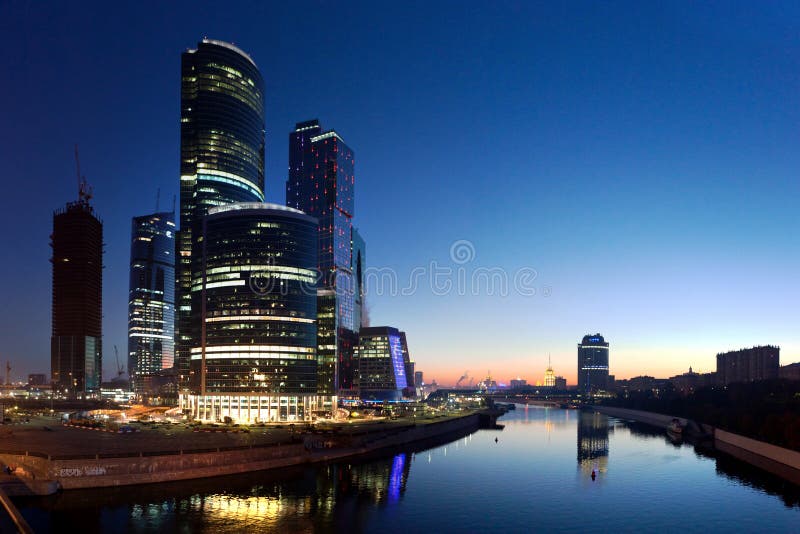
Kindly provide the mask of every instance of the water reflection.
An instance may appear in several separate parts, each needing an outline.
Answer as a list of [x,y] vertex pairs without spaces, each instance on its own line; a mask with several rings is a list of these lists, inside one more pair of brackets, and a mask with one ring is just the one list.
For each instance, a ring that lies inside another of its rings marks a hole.
[[[483,430],[436,447],[429,446],[395,452],[363,462],[322,465],[205,480],[147,486],[65,493],[48,498],[16,500],[36,532],[215,532],[383,532],[483,532],[496,530],[499,520],[506,532],[549,531],[630,531],[635,524],[642,531],[665,530],[680,516],[685,525],[710,524],[721,530],[794,531],[800,516],[800,489],[735,460],[691,444],[668,445],[664,430],[588,412],[520,405],[501,420],[504,431]],[[598,510],[614,511],[594,522]],[[600,474],[594,483],[589,476],[594,468]]]
[[594,470],[605,472],[608,466],[609,442],[609,420],[607,416],[596,412],[581,411],[578,416],[577,429],[577,461],[579,469],[587,475]]
[[399,503],[405,492],[413,457],[411,452],[402,452],[388,458],[353,464],[335,464],[202,480],[147,486],[64,492],[47,498],[21,499],[19,505],[37,533],[77,529],[84,532],[141,531],[168,531],[178,529],[190,531],[240,532],[250,529],[299,532],[306,531],[341,531],[350,529],[372,511]]

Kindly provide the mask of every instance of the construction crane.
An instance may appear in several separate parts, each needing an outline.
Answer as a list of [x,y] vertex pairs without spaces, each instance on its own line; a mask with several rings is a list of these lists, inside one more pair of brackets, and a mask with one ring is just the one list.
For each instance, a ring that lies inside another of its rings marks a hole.
[[124,367],[120,364],[118,352],[118,349],[116,345],[114,345],[115,354],[117,367],[117,380],[121,379],[121,378],[125,371],[124,372]]
[[84,176],[81,175],[79,157],[78,145],[76,143],[75,148],[76,169],[78,184],[78,204],[88,204],[89,200],[93,197],[92,187],[88,184]]

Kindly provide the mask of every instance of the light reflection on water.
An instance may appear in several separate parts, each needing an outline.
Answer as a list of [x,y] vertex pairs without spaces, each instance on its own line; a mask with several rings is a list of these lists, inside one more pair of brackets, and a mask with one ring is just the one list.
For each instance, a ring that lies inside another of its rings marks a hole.
[[800,524],[800,489],[727,458],[713,458],[689,445],[671,443],[662,431],[593,413],[520,405],[501,420],[505,430],[483,430],[429,450],[398,452],[376,460],[293,469],[170,484],[64,493],[50,498],[18,500],[18,504],[36,531],[127,532],[171,531],[217,533],[251,531],[312,532],[415,532],[423,528],[432,532],[498,530],[510,532],[547,531],[669,530],[797,531]]

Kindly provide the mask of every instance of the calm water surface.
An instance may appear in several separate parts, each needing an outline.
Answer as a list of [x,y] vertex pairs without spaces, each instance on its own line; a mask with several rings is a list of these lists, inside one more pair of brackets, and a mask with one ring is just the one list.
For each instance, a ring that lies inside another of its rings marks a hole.
[[[71,492],[46,498],[16,500],[36,532],[260,532],[448,532],[613,531],[800,532],[800,488],[725,457],[713,458],[687,444],[673,444],[661,431],[597,414],[517,405],[518,409],[503,417],[504,431],[482,430],[448,444],[424,451],[408,451],[375,460],[143,487]],[[600,473],[593,482],[590,476],[593,469]]]

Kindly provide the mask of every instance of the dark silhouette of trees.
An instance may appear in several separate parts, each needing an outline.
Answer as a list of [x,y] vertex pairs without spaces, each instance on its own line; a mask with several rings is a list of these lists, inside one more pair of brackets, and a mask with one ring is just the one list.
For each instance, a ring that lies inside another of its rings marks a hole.
[[607,400],[605,404],[678,416],[704,423],[732,432],[791,449],[800,450],[800,381],[776,379],[762,381],[701,388],[688,396],[682,396],[674,390],[662,389],[656,393],[652,390],[628,392]]

